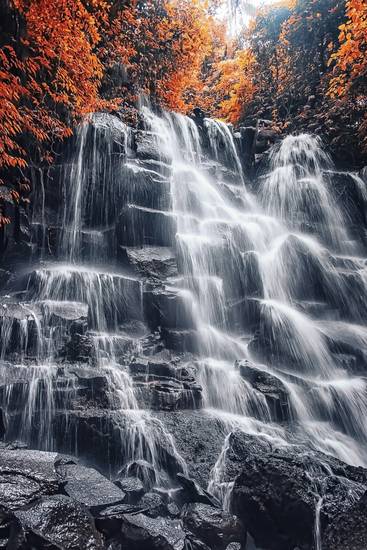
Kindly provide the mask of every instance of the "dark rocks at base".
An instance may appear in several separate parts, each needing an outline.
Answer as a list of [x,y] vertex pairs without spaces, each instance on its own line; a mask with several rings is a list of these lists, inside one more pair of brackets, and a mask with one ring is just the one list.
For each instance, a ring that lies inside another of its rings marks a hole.
[[[182,517],[203,535],[191,532],[180,518],[180,507],[171,500],[170,492],[156,488],[144,495],[145,487],[138,477],[126,477],[118,482],[124,490],[93,469],[79,464],[70,456],[40,451],[31,451],[23,449],[10,450],[0,448],[0,502],[1,506],[0,537],[4,536],[4,547],[16,550],[26,550],[30,548],[70,550],[104,550],[114,548],[127,548],[135,550],[224,550],[226,540],[241,540],[237,536],[237,520],[227,513],[208,504],[187,504]],[[184,476],[181,480],[194,499],[209,495]],[[130,472],[139,473],[142,468],[147,469],[149,465],[139,461],[130,464]],[[205,543],[206,539],[213,540],[215,544]]]
[[148,462],[144,460],[140,459],[132,462],[125,467],[122,473],[128,476],[133,476],[143,482],[145,488],[148,492],[156,482],[156,473],[153,465]]
[[212,495],[206,491],[194,480],[189,478],[183,474],[177,473],[176,479],[183,489],[184,490],[179,492],[179,497],[182,502],[190,503],[195,502],[204,504],[208,504],[215,507],[220,508],[220,502]]
[[142,482],[139,478],[135,477],[127,477],[125,478],[121,478],[115,481],[116,485],[124,492],[126,496],[125,500],[129,503],[134,504],[141,498],[144,493],[144,486]]
[[238,366],[241,376],[251,384],[253,388],[264,396],[267,403],[273,420],[278,422],[289,421],[291,418],[291,405],[287,389],[283,383],[275,376],[265,370],[261,370],[261,366],[256,366],[247,360],[239,362]]
[[217,418],[208,413],[204,413],[201,411],[176,411],[168,413],[158,412],[154,413],[172,435],[178,451],[185,461],[187,465],[190,478],[194,479],[201,487],[206,487],[208,483],[209,474],[217,459],[222,449],[224,439],[227,434],[228,428]]
[[96,525],[99,531],[103,533],[105,536],[118,538],[121,532],[121,528],[125,514],[137,514],[143,512],[142,506],[126,503],[106,507],[99,512],[95,519]]
[[108,506],[121,503],[125,501],[126,495],[119,487],[107,479],[94,469],[76,464],[68,464],[57,467],[62,478],[65,483],[64,488],[65,493],[79,502],[84,504],[94,513]]
[[122,530],[126,547],[130,550],[185,550],[185,544],[186,534],[181,521],[174,519],[158,517],[159,518],[151,518],[142,514],[130,515],[126,514],[123,519]]
[[199,503],[190,503],[183,508],[182,519],[186,527],[195,534],[209,546],[213,550],[225,550],[227,546],[230,542],[241,542],[245,543],[246,536],[243,528],[236,516],[207,504]]
[[144,511],[144,513],[150,517],[155,518],[167,515],[167,510],[166,505],[162,496],[154,492],[148,492],[139,500],[138,504]]
[[322,535],[322,546],[323,550],[365,550],[367,547],[367,495],[366,493],[343,513],[337,515]]
[[367,476],[365,470],[348,466],[338,460],[318,452],[313,452],[301,447],[293,446],[275,449],[265,442],[260,444],[258,438],[243,434],[238,434],[231,443],[237,448],[237,457],[243,460],[237,462],[236,470],[240,472],[235,480],[231,496],[231,509],[247,526],[257,545],[266,550],[292,550],[296,547],[306,550],[312,550],[313,544],[316,506],[320,496],[325,495],[325,500],[321,508],[320,521],[322,533],[342,513],[348,514],[348,510],[354,505],[356,497],[364,495],[367,485]]
[[[56,413],[55,445],[66,453],[76,454],[86,462],[99,468],[103,473],[114,476],[121,470],[121,466],[131,457],[131,434],[137,433],[134,443],[149,449],[143,433],[135,428],[142,419],[119,410],[91,408],[69,411],[67,415],[61,412]],[[147,434],[155,439],[155,449],[160,461],[161,468],[173,476],[182,469],[182,465],[171,444],[170,440],[164,432],[163,427],[156,419],[143,414]]]
[[105,546],[102,536],[96,529],[92,515],[84,505],[64,495],[58,495],[43,497],[26,507],[14,512],[15,521],[12,522],[8,547],[17,550],[26,550],[30,548],[45,549],[52,547],[62,550],[103,550]]
[[60,477],[56,470],[56,463],[62,458],[56,453],[44,452],[29,450],[14,450],[0,449],[0,505],[7,510],[14,510],[29,503],[36,498],[46,495],[57,493],[60,481]]

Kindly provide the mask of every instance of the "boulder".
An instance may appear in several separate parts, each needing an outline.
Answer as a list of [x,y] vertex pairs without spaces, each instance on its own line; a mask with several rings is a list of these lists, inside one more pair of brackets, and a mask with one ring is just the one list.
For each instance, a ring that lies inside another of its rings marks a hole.
[[67,464],[59,466],[58,470],[64,481],[64,490],[67,495],[84,504],[94,513],[96,513],[106,507],[124,502],[126,498],[126,494],[118,487],[94,469],[76,464]]
[[166,505],[161,495],[157,493],[152,492],[148,492],[139,500],[138,505],[143,509],[145,514],[153,518],[166,515],[167,513]]
[[96,529],[93,518],[85,506],[64,495],[54,495],[41,498],[27,506],[14,512],[15,521],[12,522],[8,547],[17,550],[25,550],[29,548],[46,549],[51,547],[63,550],[75,550],[79,549],[92,550],[104,550],[105,546],[102,536]]
[[142,514],[126,514],[123,519],[122,530],[126,547],[130,550],[184,550],[186,535],[185,531],[180,520],[160,517],[156,518],[148,517]]
[[223,510],[221,510],[208,504],[198,503],[192,503],[185,505],[182,515],[182,519],[186,527],[196,535],[214,550],[224,550],[230,542],[245,542],[246,538],[246,533],[237,517]]
[[221,420],[210,414],[199,411],[188,411],[156,412],[154,413],[161,421],[172,436],[178,451],[185,461],[188,469],[188,475],[202,487],[207,487],[210,472],[216,462],[221,451],[224,439],[227,434],[228,428]]
[[143,511],[142,506],[126,503],[110,506],[109,506],[100,511],[99,512],[95,520],[98,530],[109,537],[114,536],[120,539],[121,528],[125,514],[137,514]]
[[183,492],[180,492],[180,501],[188,503],[192,502],[196,502],[210,505],[216,507],[220,507],[220,502],[212,495],[203,489],[195,480],[191,479],[183,474],[182,473],[178,473],[175,479],[179,482],[183,489]]
[[242,460],[237,462],[235,470],[240,472],[235,479],[231,496],[231,508],[245,524],[253,537],[256,545],[267,550],[292,550],[297,547],[307,550],[313,549],[316,507],[321,495],[324,501],[320,514],[320,521],[322,533],[332,523],[339,514],[345,513],[353,506],[356,496],[362,496],[366,489],[367,471],[346,465],[338,460],[318,452],[292,446],[276,449],[265,443],[260,444],[258,438],[245,434],[241,438],[237,435],[232,442],[237,438],[237,449],[236,456]]
[[56,469],[56,464],[63,459],[60,454],[31,450],[14,450],[0,449],[0,505],[7,510],[13,510],[29,504],[35,499],[47,495],[54,494],[58,492],[61,479]]
[[133,504],[137,502],[144,493],[144,486],[142,482],[139,478],[135,477],[128,477],[124,478],[121,478],[116,481],[117,486],[123,491],[126,496],[126,502]]
[[322,546],[323,550],[365,550],[367,547],[367,494],[365,493],[362,497],[343,513],[337,515],[327,528],[321,535],[322,539]]

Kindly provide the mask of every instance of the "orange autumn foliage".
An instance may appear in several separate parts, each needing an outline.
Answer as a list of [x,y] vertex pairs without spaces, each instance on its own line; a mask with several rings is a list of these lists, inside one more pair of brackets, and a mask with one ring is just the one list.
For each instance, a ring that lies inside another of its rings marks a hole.
[[142,3],[137,0],[133,0],[115,12],[106,34],[106,38],[101,49],[101,56],[106,66],[111,67],[118,63],[122,63],[127,71],[128,86],[126,86],[128,94],[127,101],[136,100],[139,93],[144,93],[154,101],[170,109],[186,112],[193,106],[193,97],[200,91],[203,84],[200,78],[200,73],[203,61],[210,51],[212,18],[206,10],[205,3],[200,0],[149,0]]
[[219,63],[218,68],[220,76],[214,90],[221,98],[219,106],[218,115],[231,123],[237,123],[241,118],[245,106],[252,100],[256,90],[254,82],[254,69],[255,57],[250,49],[244,49],[236,52],[232,58],[226,59]]
[[330,84],[329,93],[332,97],[342,96],[349,92],[358,92],[363,86],[366,93],[367,65],[367,3],[363,0],[348,0],[346,4],[346,22],[339,26],[340,33],[339,38],[340,45],[337,51],[331,55],[330,63],[335,63],[334,70],[335,75]]
[[93,50],[99,39],[98,22],[95,12],[104,14],[108,5],[102,0],[13,0],[12,7],[23,31],[17,41],[11,40],[0,49],[0,167],[24,167],[28,159],[27,143],[31,140],[35,146],[39,157],[47,157],[45,144],[51,145],[53,141],[69,136],[72,132],[71,127],[74,121],[99,105],[98,87],[102,72],[102,66]]

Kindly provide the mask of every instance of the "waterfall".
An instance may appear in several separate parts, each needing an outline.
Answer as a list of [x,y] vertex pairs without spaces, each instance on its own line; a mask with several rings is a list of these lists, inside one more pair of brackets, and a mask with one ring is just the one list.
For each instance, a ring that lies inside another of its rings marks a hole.
[[[144,127],[141,138],[118,119],[97,113],[78,128],[72,150],[62,169],[63,205],[59,205],[54,250],[45,240],[47,188],[43,179],[37,205],[42,227],[40,260],[21,272],[23,287],[15,288],[11,299],[4,295],[1,329],[1,373],[7,377],[8,360],[14,362],[19,379],[29,378],[29,385],[19,399],[24,410],[20,423],[11,412],[18,382],[11,380],[3,404],[9,419],[10,436],[49,450],[58,448],[51,429],[60,413],[82,415],[83,411],[73,409],[79,386],[75,371],[86,356],[62,360],[78,338],[87,345],[88,367],[107,381],[106,398],[107,419],[117,423],[121,439],[118,469],[127,473],[141,467],[148,482],[152,472],[141,463],[152,465],[158,485],[170,485],[169,475],[188,469],[172,433],[156,411],[163,394],[182,391],[181,406],[202,408],[198,414],[219,420],[228,435],[210,476],[209,489],[228,504],[232,485],[225,478],[225,465],[230,431],[237,429],[270,441],[276,447],[302,443],[356,465],[367,465],[367,404],[366,379],[361,373],[366,360],[367,339],[366,314],[367,278],[363,244],[351,230],[351,217],[336,196],[331,182],[335,171],[318,138],[307,135],[289,136],[272,149],[268,173],[246,186],[232,131],[225,123],[207,119],[200,131],[191,118],[175,113],[157,113],[145,105],[140,112]],[[288,397],[281,413],[254,378],[259,373]],[[315,545],[320,549],[319,524],[322,497],[316,506]],[[163,249],[164,259],[174,257],[175,267],[167,264],[162,275],[157,258]],[[352,179],[365,200],[364,183],[355,175],[341,175]],[[188,382],[192,372],[200,400],[193,399],[194,391]],[[148,362],[166,362],[158,374]],[[133,266],[142,261],[143,274]],[[40,432],[33,434],[35,418]],[[150,265],[149,277],[143,270]]]
[[[228,420],[228,413],[233,415],[233,426],[243,425],[248,429],[248,416],[253,417],[269,430],[269,411],[254,389],[248,386],[234,367],[234,359],[258,361],[259,350],[248,344],[245,336],[250,327],[242,326],[243,334],[233,331],[228,314],[228,305],[232,289],[244,284],[242,292],[247,295],[248,267],[242,260],[250,254],[257,265],[258,289],[256,297],[260,319],[260,348],[262,359],[270,362],[269,372],[287,386],[297,417],[297,428],[300,437],[313,447],[351,462],[366,465],[367,458],[364,446],[367,432],[362,420],[366,407],[365,379],[347,372],[330,348],[330,342],[314,315],[307,310],[315,303],[336,308],[340,303],[350,317],[360,319],[360,314],[348,295],[343,273],[334,267],[334,258],[341,254],[354,254],[358,247],[348,232],[346,216],[337,204],[327,184],[326,172],[331,169],[331,160],[323,151],[319,140],[309,135],[289,136],[272,152],[270,171],[263,179],[257,196],[241,188],[243,200],[236,205],[229,201],[214,178],[208,175],[203,157],[199,148],[194,155],[196,141],[189,130],[181,130],[184,124],[191,125],[191,121],[169,113],[160,118],[150,112],[147,117],[151,129],[158,137],[156,143],[172,157],[172,208],[177,220],[176,243],[182,269],[182,281],[193,309],[201,369],[200,381],[204,389],[204,404]],[[240,170],[231,131],[219,122],[206,121],[213,155],[216,161],[226,159],[235,170]],[[341,322],[337,318],[332,321],[335,327]],[[358,334],[358,325],[352,332]]]

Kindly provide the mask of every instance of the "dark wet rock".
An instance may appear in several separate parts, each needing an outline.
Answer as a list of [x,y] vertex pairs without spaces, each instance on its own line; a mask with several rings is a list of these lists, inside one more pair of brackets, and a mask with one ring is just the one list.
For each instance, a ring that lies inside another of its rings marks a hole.
[[145,489],[149,491],[156,482],[156,473],[154,468],[152,464],[144,460],[136,460],[125,467],[122,472],[127,475],[135,477],[139,479],[143,482]]
[[226,550],[242,550],[243,547],[242,547],[241,543],[235,542],[231,542],[226,548]]
[[254,163],[255,144],[257,132],[257,128],[253,126],[248,126],[239,128],[240,138],[240,147],[241,159],[245,170],[249,171],[252,167]]
[[312,452],[300,447],[287,447],[276,450],[266,443],[262,443],[254,436],[235,434],[231,442],[236,450],[235,456],[239,459],[234,470],[241,473],[235,478],[231,499],[232,509],[247,526],[257,545],[268,550],[292,550],[296,546],[310,550],[313,546],[315,510],[320,495],[326,495],[320,518],[322,530],[326,528],[339,514],[345,512],[353,505],[356,495],[362,495],[366,490],[367,472],[360,468],[354,468],[322,453]]
[[360,347],[359,337],[347,323],[335,321],[318,321],[318,326],[322,334],[324,334],[330,350],[343,360],[347,357],[348,364],[352,368],[354,372],[364,372],[367,367],[367,353],[366,349]]
[[343,513],[336,516],[327,528],[321,535],[322,539],[322,548],[326,550],[365,550],[367,547],[367,494],[365,493],[362,497],[353,504]]
[[189,476],[197,482],[202,487],[206,487],[208,483],[209,474],[217,459],[221,451],[224,439],[227,434],[226,428],[218,418],[214,417],[207,413],[203,413],[199,411],[177,411],[168,413],[160,412],[154,414],[162,421],[166,428],[173,436],[177,449],[187,464]]
[[171,247],[174,243],[176,231],[176,220],[174,215],[170,212],[141,207],[131,204],[124,208],[117,221],[116,229],[116,233],[118,244],[124,247],[137,247],[146,244],[151,246],[164,247]]
[[129,261],[140,274],[145,277],[160,279],[177,275],[177,267],[175,253],[173,249],[168,247],[145,247],[141,248],[127,248],[126,251]]
[[197,332],[191,329],[183,330],[185,329],[179,330],[167,328],[163,328],[161,331],[162,339],[168,349],[173,350],[179,352],[190,352],[194,353],[198,351],[199,346]]
[[180,509],[176,503],[174,502],[169,502],[167,505],[167,511],[170,517],[176,518],[179,517],[180,513]]
[[143,510],[142,506],[126,503],[106,507],[99,512],[95,519],[97,528],[108,537],[120,535],[122,523],[126,514],[136,514],[141,513]]
[[94,113],[89,122],[89,132],[93,132],[98,140],[108,140],[109,149],[109,153],[127,154],[127,144],[125,139],[127,128],[125,124],[116,116],[109,113],[100,112],[102,113]]
[[51,546],[62,550],[75,550],[79,549],[92,550],[103,550],[105,546],[101,535],[96,529],[93,518],[85,506],[64,495],[55,495],[53,496],[43,497],[28,506],[14,512],[16,521],[12,524],[9,541],[9,548],[24,550],[31,548],[47,548]]
[[64,489],[67,495],[84,504],[94,513],[108,506],[124,502],[126,495],[122,490],[94,469],[75,464],[69,464],[58,467],[58,470],[62,476],[65,484]]
[[192,305],[191,300],[187,298],[187,295],[177,288],[170,287],[168,288],[158,288],[144,292],[144,311],[150,327],[153,331],[160,327],[166,329],[191,329],[195,328],[195,321],[191,307]]
[[95,347],[92,339],[90,335],[86,334],[74,333],[68,341],[65,346],[60,352],[60,356],[64,356],[69,361],[75,361],[84,363],[88,363],[92,361],[95,355]]
[[145,514],[151,517],[155,518],[159,516],[164,516],[167,512],[166,505],[161,495],[154,492],[148,492],[139,500],[138,505],[143,509]]
[[261,365],[255,365],[246,360],[239,363],[238,366],[241,376],[251,384],[253,388],[264,396],[268,405],[273,420],[279,422],[291,420],[291,405],[288,392],[285,386],[277,377],[266,371],[261,369]]
[[246,534],[238,518],[228,512],[219,509],[210,505],[201,503],[190,503],[183,508],[182,519],[186,527],[212,548],[214,550],[224,550],[229,542],[240,542],[246,540]]
[[181,473],[177,473],[176,479],[180,484],[184,491],[180,493],[180,500],[187,503],[196,502],[206,504],[216,507],[220,507],[220,502],[212,495],[206,491],[194,480],[189,478]]
[[195,376],[196,372],[194,367],[187,367],[181,368],[178,358],[172,360],[166,355],[161,356],[157,355],[150,358],[138,357],[133,359],[129,366],[130,373],[134,379],[135,387],[139,390],[137,393],[139,403],[142,403],[144,407],[156,410],[165,410],[192,409],[200,408],[202,403],[202,388],[197,382]]
[[125,477],[127,478],[122,478],[116,481],[116,483],[121,490],[125,493],[126,497],[126,502],[131,503],[137,502],[144,493],[144,486],[142,482],[139,478],[135,477]]
[[122,526],[122,531],[126,545],[129,550],[184,550],[186,535],[180,520],[165,518],[151,518],[142,514],[132,515],[126,514],[124,518]]
[[[3,298],[0,305],[0,331],[3,357],[10,357],[16,354],[20,354],[24,353],[33,358],[38,352],[39,336],[37,322],[37,314],[40,314],[39,305],[30,304],[23,302],[15,302],[7,298]],[[28,335],[25,342],[24,339],[24,334]]]
[[204,543],[204,542],[200,540],[193,534],[187,531],[186,536],[186,545],[185,550],[213,550],[208,546]]
[[[67,415],[57,412],[55,422],[57,427],[56,432],[56,443],[64,452],[75,454],[97,467],[108,475],[112,474],[116,475],[124,461],[128,458],[130,451],[129,447],[132,428],[134,424],[134,418],[124,414],[117,410],[105,410],[93,407],[79,410],[72,410]],[[148,419],[147,426],[147,434],[154,435],[156,446],[162,469],[169,471],[172,475],[182,470],[182,466],[174,452],[167,437],[163,432],[162,426],[156,421]],[[94,452],[91,458],[91,448]]]
[[354,227],[356,233],[360,232],[362,226],[367,226],[367,211],[364,196],[366,192],[366,183],[356,174],[345,172],[326,172],[325,176],[328,182],[330,190],[333,194],[337,203],[347,215],[346,218],[347,223]]
[[57,453],[53,453],[30,450],[14,450],[0,449],[0,503],[6,510],[13,510],[28,504],[36,498],[49,494],[57,493],[59,488],[60,477],[56,470],[56,463],[62,458]]
[[122,166],[122,177],[124,184],[121,189],[121,204],[134,204],[138,206],[150,208],[158,210],[169,210],[171,207],[170,180],[157,170],[161,167],[158,166],[154,169],[146,167],[143,162],[135,161],[130,161]]
[[[80,302],[60,301],[47,300],[40,302],[41,311],[47,318],[48,322],[54,326],[61,323],[70,322],[72,325],[70,329],[73,332],[83,330],[82,325],[87,322],[88,312],[88,305]],[[79,324],[75,322],[79,322]]]

